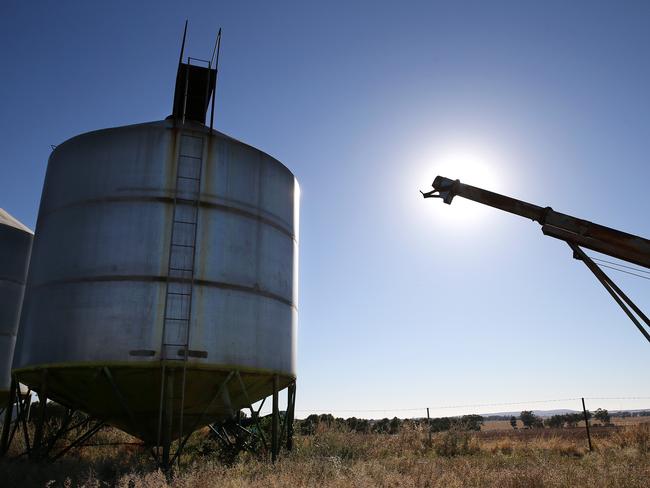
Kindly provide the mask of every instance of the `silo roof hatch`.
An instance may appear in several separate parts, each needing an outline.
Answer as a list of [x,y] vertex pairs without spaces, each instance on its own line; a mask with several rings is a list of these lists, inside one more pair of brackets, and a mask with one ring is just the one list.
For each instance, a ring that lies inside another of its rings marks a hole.
[[219,56],[221,33],[221,29],[219,29],[212,56],[210,60],[188,57],[187,62],[183,63],[183,57],[187,28],[186,21],[179,60],[175,88],[172,117],[176,119],[194,121],[205,124],[207,112],[211,99],[212,103],[210,126],[211,128],[214,111],[214,102]]
[[188,58],[188,63],[179,63],[176,80],[174,99],[173,114],[174,118],[196,121],[205,124],[208,107],[211,99],[214,93],[216,82],[216,69],[190,64],[192,58]]

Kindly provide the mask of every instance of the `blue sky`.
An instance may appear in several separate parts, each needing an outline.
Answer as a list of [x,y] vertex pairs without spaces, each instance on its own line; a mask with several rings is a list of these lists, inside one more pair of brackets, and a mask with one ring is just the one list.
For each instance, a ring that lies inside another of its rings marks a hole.
[[[0,44],[3,54],[0,131],[4,154],[0,161],[0,206],[33,228],[50,146],[90,130],[164,118],[170,112],[182,25],[189,18],[188,54],[209,57],[217,28],[224,27],[215,127],[275,156],[297,174],[302,190],[298,409],[303,416],[313,409],[348,416],[420,415],[395,409],[580,397],[649,397],[650,346],[582,264],[573,260],[567,245],[543,236],[537,224],[468,202],[455,201],[451,207],[419,196],[439,173],[636,234],[650,236],[648,181],[650,142],[650,4],[640,2],[128,2],[6,2],[0,4]],[[620,285],[643,306],[647,304],[648,281],[612,272]],[[592,407],[625,408],[650,406],[650,400],[598,400]],[[555,403],[534,408],[578,407],[578,402]],[[433,410],[434,416],[465,412],[461,408]],[[521,409],[504,406],[480,411]]]

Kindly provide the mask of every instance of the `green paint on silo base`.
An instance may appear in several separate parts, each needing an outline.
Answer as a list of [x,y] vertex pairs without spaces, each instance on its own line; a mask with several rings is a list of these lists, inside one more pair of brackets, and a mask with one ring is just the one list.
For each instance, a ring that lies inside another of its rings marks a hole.
[[[157,440],[162,370],[160,362],[117,363],[81,363],[49,365],[43,365],[13,370],[19,381],[34,390],[40,391],[44,376],[47,382],[47,397],[68,407],[80,410],[100,419],[150,444],[155,444]],[[244,369],[221,365],[217,367],[192,364],[187,366],[183,426],[184,434],[215,421],[229,417],[231,412],[225,395],[215,396],[220,386],[232,371],[239,371],[251,402],[255,402],[273,393],[273,375],[279,375],[281,390],[295,380],[294,376],[270,370]],[[181,401],[182,364],[174,360],[166,366],[167,371],[174,369],[174,421],[172,427],[172,439],[179,436],[179,413]],[[232,412],[249,406],[238,379],[233,375],[227,385]],[[121,395],[125,400],[127,409],[123,405],[102,368],[108,368]]]
[[7,407],[7,405],[9,398],[9,391],[7,390],[0,390],[0,409],[3,409]]

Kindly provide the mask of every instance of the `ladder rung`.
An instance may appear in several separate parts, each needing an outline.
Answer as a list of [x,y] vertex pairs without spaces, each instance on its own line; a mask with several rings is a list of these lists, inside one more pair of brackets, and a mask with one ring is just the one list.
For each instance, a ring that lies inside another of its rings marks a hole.
[[[191,325],[191,303],[193,293],[192,286],[194,278],[196,243],[196,236],[190,240],[188,236],[176,237],[175,233],[183,230],[175,228],[175,224],[191,226],[190,233],[195,233],[198,226],[201,189],[201,177],[202,157],[184,155],[181,148],[180,156],[187,159],[186,164],[179,158],[176,176],[176,184],[170,241],[170,259],[168,270],[166,296],[188,297],[188,299],[176,299],[182,304],[189,301],[190,307],[174,308],[165,311],[164,323],[175,321],[176,325],[168,324],[170,328],[177,329],[178,334],[189,333]],[[163,335],[163,356],[165,360],[187,363],[187,359],[190,355],[188,343],[167,342]],[[177,260],[178,264],[183,265],[188,264],[192,267],[178,266],[171,265],[175,255],[178,259],[186,255],[185,260]],[[167,316],[168,312],[181,312],[181,316]],[[171,283],[177,283],[178,288],[171,288],[179,291],[170,291]],[[182,180],[189,181],[197,183],[183,183]],[[191,251],[180,251],[181,248],[187,249]],[[180,242],[174,242],[177,237]]]
[[[179,197],[177,195],[176,199],[176,203],[180,202],[183,204],[195,206],[199,207],[198,206],[199,200],[197,199],[191,199]],[[184,192],[182,193],[186,193],[188,192]]]

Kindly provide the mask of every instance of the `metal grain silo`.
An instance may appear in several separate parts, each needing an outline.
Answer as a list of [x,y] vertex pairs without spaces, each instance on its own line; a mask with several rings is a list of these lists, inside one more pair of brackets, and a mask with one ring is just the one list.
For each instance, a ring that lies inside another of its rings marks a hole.
[[2,209],[0,209],[0,408],[4,408],[8,399],[11,380],[11,367],[26,279],[33,238],[33,233],[25,226]]
[[20,381],[62,404],[83,410],[157,446],[210,422],[224,417],[294,382],[296,354],[299,186],[293,174],[279,161],[257,149],[204,126],[208,101],[214,90],[215,69],[179,64],[173,115],[162,121],[101,130],[80,135],[60,144],[50,156],[41,201],[14,372]]

